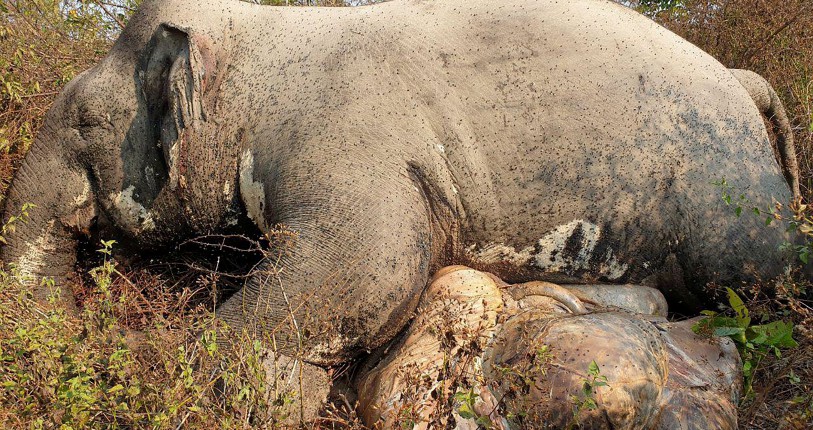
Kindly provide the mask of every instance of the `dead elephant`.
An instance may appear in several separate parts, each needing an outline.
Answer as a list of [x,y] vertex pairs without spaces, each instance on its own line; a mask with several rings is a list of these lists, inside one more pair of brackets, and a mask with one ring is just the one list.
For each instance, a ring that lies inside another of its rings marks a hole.
[[[499,1],[395,1],[362,8],[270,8],[233,0],[145,0],[105,59],[73,80],[55,102],[11,186],[5,205],[6,217],[32,202],[29,221],[7,235],[0,257],[33,282],[44,275],[62,279],[75,268],[77,241],[96,229],[147,254],[197,235],[238,230],[264,235],[281,223],[296,232],[296,240],[259,264],[260,272],[276,276],[252,276],[241,290],[219,305],[217,317],[234,328],[263,333],[276,329],[276,344],[287,354],[303,358],[313,373],[389,342],[409,322],[432,273],[449,264],[468,263],[513,283],[536,279],[572,283],[636,283],[660,289],[673,306],[689,308],[704,300],[703,286],[710,280],[726,282],[781,273],[785,261],[776,248],[790,239],[786,231],[754,217],[733,217],[712,182],[722,179],[760,208],[791,200],[793,193],[784,176],[797,179],[791,146],[776,163],[759,109],[737,77],[710,56],[636,12],[603,0],[507,0]],[[761,110],[781,109],[768,94],[759,98]],[[42,299],[47,291],[35,286],[35,294]],[[63,288],[65,305],[74,301]]]

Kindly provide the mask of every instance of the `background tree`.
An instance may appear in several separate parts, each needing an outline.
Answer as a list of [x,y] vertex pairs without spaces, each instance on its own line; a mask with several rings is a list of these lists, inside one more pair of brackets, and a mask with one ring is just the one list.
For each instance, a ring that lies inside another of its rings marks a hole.
[[79,0],[3,0],[0,4],[0,195],[4,195],[14,169],[30,144],[40,125],[42,117],[64,85],[79,73],[102,58],[140,0],[83,1]]

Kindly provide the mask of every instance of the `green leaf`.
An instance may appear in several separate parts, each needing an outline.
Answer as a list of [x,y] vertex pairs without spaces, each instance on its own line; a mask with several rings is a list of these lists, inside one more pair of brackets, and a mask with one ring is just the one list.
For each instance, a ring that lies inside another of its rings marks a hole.
[[763,343],[770,346],[782,348],[790,348],[797,347],[798,343],[792,338],[793,330],[793,326],[792,322],[776,321],[771,323],[763,325],[759,325],[750,327],[750,330],[759,335],[764,337]]
[[598,365],[594,359],[589,365],[588,370],[589,374],[592,376],[596,376],[600,374],[600,369]]
[[127,392],[128,396],[133,397],[137,396],[141,391],[139,387],[137,386],[131,386],[131,387],[127,389]]
[[489,417],[484,415],[477,418],[476,423],[481,428],[489,429],[494,428],[494,424],[492,422]]
[[724,337],[731,336],[743,333],[744,329],[737,327],[719,327],[714,330],[714,335],[720,337]]
[[738,324],[737,320],[735,318],[729,317],[718,316],[710,319],[710,326],[715,327],[729,327],[742,328]]
[[793,370],[791,369],[790,373],[788,374],[788,378],[791,384],[796,385],[800,383],[801,382],[801,378],[795,374]]
[[729,303],[737,315],[737,320],[738,326],[744,328],[749,326],[751,321],[748,310],[743,301],[732,289],[727,287],[726,289],[728,293]]
[[741,206],[737,206],[735,209],[735,215],[738,217],[740,217],[742,213],[742,208]]
[[467,403],[462,403],[464,404],[461,404],[457,411],[460,416],[465,419],[471,419],[476,418],[476,414],[472,409]]
[[750,344],[754,345],[759,344],[764,344],[768,340],[768,336],[762,331],[758,330],[754,330],[756,327],[750,327],[746,333],[746,337]]

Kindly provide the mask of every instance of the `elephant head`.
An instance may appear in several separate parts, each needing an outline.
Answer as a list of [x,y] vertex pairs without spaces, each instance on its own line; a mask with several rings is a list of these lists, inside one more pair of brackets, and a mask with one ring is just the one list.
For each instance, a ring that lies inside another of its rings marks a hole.
[[236,157],[241,141],[241,131],[217,117],[222,103],[218,96],[225,77],[228,24],[210,26],[200,22],[187,27],[178,8],[154,2],[141,9],[103,61],[71,81],[53,104],[38,135],[13,182],[5,202],[6,214],[13,214],[25,204],[33,204],[26,224],[21,224],[5,238],[9,244],[2,249],[2,261],[16,263],[19,273],[36,281],[43,276],[61,278],[73,269],[77,239],[97,224],[138,247],[165,244],[185,235],[207,232],[236,217]]

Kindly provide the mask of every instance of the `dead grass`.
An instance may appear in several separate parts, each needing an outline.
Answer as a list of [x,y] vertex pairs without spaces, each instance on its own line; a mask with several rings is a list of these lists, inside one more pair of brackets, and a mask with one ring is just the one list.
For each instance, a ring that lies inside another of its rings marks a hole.
[[813,283],[809,280],[804,280],[801,275],[783,277],[771,283],[757,283],[742,289],[742,293],[750,298],[747,303],[755,322],[780,319],[793,321],[795,325],[794,337],[800,345],[778,357],[770,355],[757,367],[754,382],[754,397],[742,400],[739,410],[739,421],[741,429],[809,429],[813,424]]

